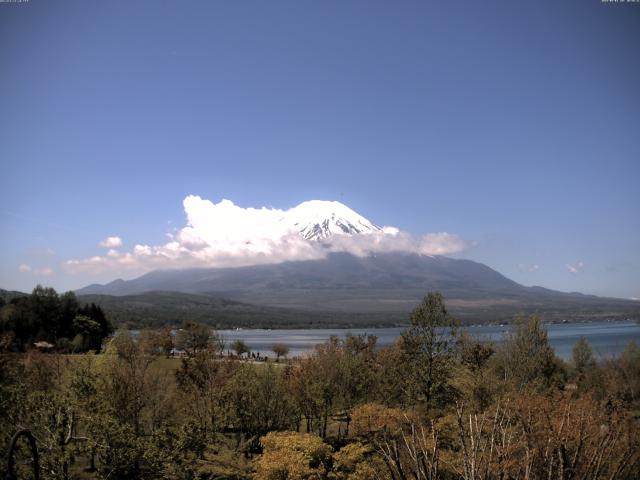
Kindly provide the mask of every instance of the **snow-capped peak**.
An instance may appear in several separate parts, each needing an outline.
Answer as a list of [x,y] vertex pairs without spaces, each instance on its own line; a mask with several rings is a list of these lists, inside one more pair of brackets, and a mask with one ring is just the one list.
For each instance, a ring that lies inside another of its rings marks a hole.
[[302,203],[286,212],[286,216],[281,220],[285,221],[298,231],[302,237],[308,240],[323,240],[335,235],[369,234],[383,230],[382,229],[340,202],[334,201],[311,200]]

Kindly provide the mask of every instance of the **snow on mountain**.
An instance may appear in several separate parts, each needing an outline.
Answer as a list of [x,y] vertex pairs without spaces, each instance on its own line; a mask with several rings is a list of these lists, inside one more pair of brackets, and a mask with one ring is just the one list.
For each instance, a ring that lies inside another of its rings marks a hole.
[[342,203],[334,201],[311,200],[302,203],[286,212],[281,221],[286,223],[299,232],[302,237],[308,240],[325,240],[335,235],[369,234],[382,231],[382,229]]
[[205,267],[233,267],[282,262],[314,260],[325,258],[329,252],[347,252],[357,256],[365,256],[373,252],[392,251],[426,251],[419,241],[393,227],[381,228],[340,202],[315,200],[307,201],[287,210],[268,207],[254,208],[235,205],[231,200],[224,199],[217,203],[191,194],[182,201],[188,222],[185,226],[169,235],[170,239],[167,243],[159,245],[138,244],[129,252],[111,248],[106,254],[83,259],[70,259],[64,265],[72,272],[89,272],[100,274],[110,271],[149,271],[161,268]]

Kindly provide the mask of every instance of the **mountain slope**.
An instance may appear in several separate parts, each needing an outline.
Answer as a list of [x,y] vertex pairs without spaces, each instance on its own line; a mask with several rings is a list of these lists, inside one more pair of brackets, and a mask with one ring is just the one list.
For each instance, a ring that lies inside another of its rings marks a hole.
[[335,328],[344,327],[353,328],[375,326],[392,326],[404,324],[406,320],[405,315],[374,314],[334,312],[312,312],[286,308],[281,308],[247,304],[218,297],[171,292],[154,291],[136,295],[117,296],[103,295],[79,295],[78,299],[83,303],[95,303],[101,306],[115,325],[126,324],[133,328],[156,327],[167,325],[180,325],[186,320],[204,323],[220,328]]
[[340,297],[340,291],[353,292],[357,291],[420,292],[436,290],[474,298],[486,292],[507,292],[519,291],[522,287],[486,266],[476,262],[437,256],[423,256],[414,254],[388,253],[359,257],[345,253],[332,253],[326,259],[232,268],[205,268],[178,270],[158,270],[129,281],[117,280],[104,286],[92,285],[77,291],[81,294],[94,293],[116,295],[133,294],[156,290],[174,291],[197,294],[220,294],[232,297],[261,296],[266,292],[271,298],[299,294],[315,290],[327,292],[332,291]]
[[609,299],[573,293],[558,292],[538,287],[524,287],[482,264],[473,261],[402,253],[389,253],[360,257],[344,253],[337,253],[320,260],[232,268],[155,271],[129,281],[118,280],[103,286],[93,285],[80,290],[77,294],[135,295],[158,290],[221,297],[248,304],[310,312],[331,312],[345,314],[385,314],[394,316],[408,313],[427,291],[440,291],[446,297],[447,303],[459,316],[478,321],[505,319],[519,312],[540,312],[555,318],[577,317],[630,316],[640,314],[640,303],[618,299]]

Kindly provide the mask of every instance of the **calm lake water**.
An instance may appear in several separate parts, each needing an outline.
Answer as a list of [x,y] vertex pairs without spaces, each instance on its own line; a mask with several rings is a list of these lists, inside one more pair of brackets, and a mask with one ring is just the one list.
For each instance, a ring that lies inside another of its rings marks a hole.
[[[325,342],[332,335],[343,338],[349,333],[355,335],[368,334],[378,336],[378,346],[390,345],[399,336],[403,328],[343,329],[296,329],[274,330],[253,329],[233,330],[219,330],[218,332],[225,340],[227,347],[236,339],[243,339],[254,352],[259,352],[263,355],[273,356],[271,349],[274,343],[282,343],[288,345],[290,349],[289,357],[303,355],[312,351],[315,345]],[[550,342],[557,355],[565,359],[570,358],[573,345],[582,335],[588,340],[596,357],[605,358],[619,354],[631,340],[640,345],[640,324],[628,321],[626,322],[603,322],[552,324],[546,325]],[[503,340],[503,335],[511,326],[490,325],[465,327],[470,334],[484,340],[499,343]]]

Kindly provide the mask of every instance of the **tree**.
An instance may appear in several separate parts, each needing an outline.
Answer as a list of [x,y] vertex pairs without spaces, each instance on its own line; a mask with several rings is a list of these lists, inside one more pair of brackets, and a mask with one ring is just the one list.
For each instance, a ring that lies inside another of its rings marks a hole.
[[630,341],[625,349],[619,357],[610,359],[605,362],[603,375],[607,382],[607,393],[612,394],[627,405],[640,405],[640,348],[634,341]]
[[47,288],[40,285],[37,285],[28,298],[29,310],[34,322],[39,326],[39,330],[37,334],[38,340],[56,341],[54,340],[63,333],[60,322],[61,317],[60,304],[60,300],[56,291],[52,288]]
[[495,352],[494,346],[474,339],[466,332],[462,332],[455,343],[458,353],[459,367],[456,372],[453,382],[471,407],[476,411],[481,412],[489,407],[496,389],[495,378],[488,367],[488,363]]
[[192,356],[201,351],[210,350],[217,352],[221,352],[224,346],[222,341],[218,335],[208,326],[200,323],[188,321],[184,323],[181,329],[177,332],[175,340],[176,347],[185,351],[188,355]]
[[[289,386],[292,391],[300,413],[306,422],[306,429],[309,433],[314,426],[320,437],[326,438],[330,416],[345,424],[344,434],[348,434],[352,408],[362,401],[374,390],[375,377],[374,370],[377,366],[375,360],[376,337],[367,335],[359,336],[348,335],[345,341],[333,336],[323,344],[317,345],[313,354],[295,363],[290,370]],[[343,434],[341,424],[338,434]]]
[[579,340],[575,344],[572,350],[572,360],[574,371],[578,377],[582,377],[589,370],[595,367],[596,362],[593,356],[592,350],[590,345],[584,336],[581,336]]
[[[98,473],[104,478],[160,478],[159,471],[162,467],[157,446],[166,440],[161,437],[161,433],[167,428],[166,421],[173,415],[169,399],[172,392],[167,383],[172,379],[153,366],[155,358],[145,353],[139,343],[125,330],[119,330],[109,343],[105,352],[98,360],[97,392],[101,402],[98,415],[93,416],[87,428],[92,437],[98,461]],[[160,434],[160,441],[156,442]]]
[[100,325],[95,321],[85,315],[78,314],[73,321],[73,330],[76,334],[72,342],[75,351],[81,351],[94,350],[99,351],[101,346],[102,338]]
[[324,443],[321,438],[310,434],[302,434],[294,432],[271,432],[260,439],[263,449],[263,453],[256,461],[256,480],[306,480],[312,478],[325,478],[330,470],[331,446]]
[[258,438],[274,430],[289,430],[295,425],[294,406],[289,394],[282,369],[270,364],[258,367],[250,364],[242,364],[235,372],[233,376],[225,386],[228,401],[234,424],[237,425],[246,442],[245,453],[255,452],[259,451]]
[[[411,479],[432,480],[439,478],[439,432],[434,420],[425,424],[419,420],[419,415],[412,411],[385,407],[378,404],[365,404],[355,409],[353,413],[353,431],[361,439],[372,445],[394,480],[407,480]],[[380,478],[377,474],[374,478]]]
[[188,422],[198,426],[198,430],[193,433],[202,433],[207,439],[212,439],[214,433],[223,429],[223,421],[227,411],[225,386],[234,375],[239,366],[238,362],[221,359],[212,351],[201,351],[191,357],[182,357],[180,366],[175,375],[178,391],[181,397],[179,404]]
[[344,341],[339,344],[338,359],[335,369],[337,370],[337,395],[336,402],[340,410],[341,421],[345,423],[345,435],[349,435],[349,428],[351,421],[351,410],[357,405],[367,401],[367,397],[374,388],[375,380],[374,372],[377,367],[375,356],[375,349],[378,337],[370,335],[354,335],[348,334]]
[[379,456],[372,447],[357,441],[346,445],[333,455],[333,469],[331,478],[338,480],[375,480],[380,478],[384,478],[382,474],[386,468]]
[[546,387],[551,385],[553,381],[561,372],[553,350],[548,341],[547,332],[538,316],[533,315],[528,318],[518,316],[512,329],[505,334],[505,340],[499,351],[498,362],[500,375],[506,382],[510,382],[519,390],[530,384],[535,384],[539,387]]
[[69,338],[73,338],[73,323],[79,309],[79,304],[74,292],[70,291],[60,295],[60,330],[57,338],[64,337]]
[[625,380],[627,396],[630,402],[638,402],[640,399],[640,348],[634,341],[630,341],[620,357],[620,369],[624,376]]
[[276,343],[272,346],[272,350],[276,356],[276,361],[279,361],[280,357],[283,356],[287,356],[289,352],[289,348],[286,344],[282,343]]
[[244,341],[240,339],[236,339],[231,345],[232,350],[241,358],[244,353],[249,354],[251,350],[248,346]]
[[[171,356],[174,348],[174,338],[172,330],[170,327],[164,327],[158,334],[158,345],[164,355],[168,358]],[[220,350],[221,352],[224,346],[220,345]]]
[[442,405],[450,399],[452,392],[449,382],[450,372],[453,364],[455,348],[454,339],[456,332],[456,322],[448,313],[442,295],[436,292],[428,294],[421,303],[411,314],[411,326],[401,333],[401,344],[405,354],[407,364],[411,371],[411,379],[414,384],[409,386],[409,392],[415,399],[423,402],[428,410],[437,405]]
[[[46,478],[59,479],[69,479],[69,467],[73,459],[73,449],[70,444],[74,433],[74,416],[67,393],[64,388],[62,367],[65,360],[56,354],[49,355],[33,351],[26,354],[24,360],[24,368],[20,382],[25,390],[19,395],[19,407],[9,414],[18,415],[17,422],[9,428],[14,432],[17,424],[29,430],[36,438],[42,472],[46,472]],[[26,472],[19,473],[17,478],[31,478]]]
[[145,329],[141,330],[139,335],[138,340],[144,352],[150,355],[164,355],[169,358],[173,349],[173,336],[170,328],[167,327],[161,330],[157,330]]
[[397,408],[390,408],[378,403],[366,403],[355,408],[352,413],[353,425],[353,433],[357,436],[371,442],[374,438],[390,434],[393,435],[397,434],[409,417],[408,412]]
[[307,434],[313,430],[315,423],[321,416],[322,406],[323,402],[322,397],[322,386],[318,380],[318,376],[316,372],[317,365],[313,355],[303,359],[303,360],[290,366],[288,374],[288,386],[297,408],[296,407],[299,417],[297,421],[298,425],[304,418]]
[[339,338],[332,336],[326,343],[316,346],[314,354],[303,361],[299,369],[302,376],[306,377],[303,384],[306,391],[303,395],[304,402],[309,404],[304,406],[302,410],[309,410],[318,416],[318,433],[322,438],[326,438],[327,434],[328,420],[339,397],[340,387],[340,371],[338,367],[342,355]]
[[314,435],[291,432],[272,432],[261,438],[264,453],[255,461],[256,471],[255,480],[279,480],[283,479],[294,480],[321,479],[346,480],[372,480],[386,477],[387,469],[372,447],[359,442],[349,443],[333,454],[331,446],[326,444],[318,437]]
[[101,338],[104,339],[109,335],[114,332],[113,326],[100,306],[93,303],[85,305],[78,310],[78,314],[82,314],[87,316],[98,323],[100,327],[101,334]]

